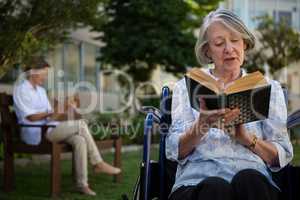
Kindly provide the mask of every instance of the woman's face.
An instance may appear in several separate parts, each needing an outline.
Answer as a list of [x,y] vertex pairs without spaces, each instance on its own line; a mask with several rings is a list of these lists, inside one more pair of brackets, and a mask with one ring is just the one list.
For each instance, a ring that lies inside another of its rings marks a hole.
[[208,39],[207,51],[207,55],[211,58],[217,69],[221,69],[226,71],[230,71],[239,70],[241,65],[243,64],[244,58],[244,51],[246,46],[242,37],[241,34],[230,29],[220,22],[213,22],[209,27],[206,34]]
[[39,85],[43,85],[43,83],[47,80],[48,74],[48,68],[46,67],[47,68],[39,69],[32,70],[31,79],[32,80],[34,84]]

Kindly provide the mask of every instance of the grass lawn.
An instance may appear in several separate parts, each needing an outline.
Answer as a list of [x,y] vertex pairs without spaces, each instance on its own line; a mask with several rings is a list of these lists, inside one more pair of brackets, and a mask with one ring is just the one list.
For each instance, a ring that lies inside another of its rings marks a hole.
[[[125,193],[130,195],[139,172],[138,170],[142,151],[126,153],[122,154],[122,159],[123,179],[121,183],[114,183],[112,177],[107,175],[101,174],[93,175],[90,167],[89,179],[91,187],[97,192],[97,197],[90,197],[74,192],[74,184],[72,183],[71,166],[71,161],[67,160],[62,161],[62,185],[61,187],[62,193],[59,199],[68,200],[90,200],[94,199],[101,200],[116,200],[121,199],[121,195]],[[16,166],[16,190],[8,195],[4,194],[2,190],[0,190],[0,200],[44,200],[49,199],[50,183],[50,167],[49,163],[44,163],[39,165],[28,165],[25,167]],[[111,152],[103,155],[104,160],[111,162],[113,158]],[[1,169],[0,176],[2,177],[2,173]],[[2,178],[0,181],[2,187]]]
[[[136,152],[123,153],[123,159],[122,163],[123,167],[123,181],[119,184],[113,182],[111,177],[103,174],[97,175],[90,174],[89,177],[91,186],[97,193],[97,197],[87,197],[74,192],[71,175],[71,162],[67,160],[62,162],[62,196],[58,199],[67,200],[90,200],[94,199],[101,200],[119,200],[122,194],[129,194],[131,199],[132,190],[139,172],[139,165],[142,155],[141,151]],[[16,190],[8,195],[9,194],[4,194],[2,190],[0,190],[0,200],[49,200],[50,179],[49,175],[50,171],[49,163],[44,163],[39,165],[28,165],[25,167],[16,166]],[[294,145],[294,154],[295,154],[293,162],[296,165],[300,165],[300,145]],[[106,161],[112,161],[112,153],[102,155]],[[1,177],[0,185],[2,186],[2,178]],[[2,169],[0,175],[2,177]]]
[[294,151],[294,157],[292,161],[293,164],[299,166],[300,164],[300,145],[299,144],[297,145],[293,145]]

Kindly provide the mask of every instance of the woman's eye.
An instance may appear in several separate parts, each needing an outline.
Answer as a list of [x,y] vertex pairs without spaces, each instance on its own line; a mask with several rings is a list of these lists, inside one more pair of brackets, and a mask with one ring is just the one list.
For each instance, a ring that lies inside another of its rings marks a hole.
[[220,46],[223,45],[223,42],[218,42],[220,43],[215,43],[216,46]]
[[238,39],[233,39],[230,41],[234,42],[238,42],[240,40]]

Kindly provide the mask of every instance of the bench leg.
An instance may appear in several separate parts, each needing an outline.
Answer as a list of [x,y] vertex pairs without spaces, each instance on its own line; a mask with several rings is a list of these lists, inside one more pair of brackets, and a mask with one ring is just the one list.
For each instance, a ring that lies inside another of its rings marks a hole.
[[[114,158],[114,166],[120,168],[121,168],[121,153],[122,143],[122,139],[120,136],[118,139],[114,140],[114,146],[115,150],[114,155],[115,153]],[[122,173],[119,174],[114,176],[114,182],[120,183],[122,179]]]
[[6,192],[10,192],[13,190],[14,184],[15,175],[14,172],[14,156],[12,150],[6,145],[4,145],[4,160],[3,173],[3,177],[4,191]]
[[60,146],[56,143],[52,143],[52,147],[51,164],[51,195],[52,197],[56,197],[59,195],[60,191],[61,180],[60,167],[60,156],[61,150]]
[[76,177],[76,173],[75,160],[75,155],[73,151],[72,154],[72,179],[75,184],[77,183]]

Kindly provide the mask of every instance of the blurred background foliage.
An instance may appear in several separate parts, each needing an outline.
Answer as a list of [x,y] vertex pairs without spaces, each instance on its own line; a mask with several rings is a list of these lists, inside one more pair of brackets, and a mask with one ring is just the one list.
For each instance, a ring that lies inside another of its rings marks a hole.
[[270,73],[276,76],[275,72],[277,72],[281,69],[296,61],[300,60],[300,33],[295,30],[290,26],[283,20],[276,22],[274,20],[271,16],[265,15],[256,17],[256,19],[258,21],[257,34],[257,47],[247,55],[246,61],[244,67],[250,72],[257,71],[255,70],[265,71],[264,66],[266,63],[269,67]]
[[0,71],[0,78],[10,69],[19,63],[21,63],[33,54],[43,54],[43,52],[50,49],[60,42],[66,39],[69,31],[73,28],[80,26],[86,26],[100,23],[104,18],[98,8],[103,1],[101,0],[49,0],[45,1],[35,0],[1,0],[0,3]]
[[102,54],[100,59],[108,67],[112,66],[116,68],[121,69],[130,74],[135,82],[141,82],[149,80],[154,70],[159,67],[166,71],[176,75],[181,74],[185,71],[187,66],[193,66],[197,64],[194,55],[194,46],[196,39],[194,30],[201,24],[202,17],[217,6],[218,0],[213,0],[209,1],[205,0],[154,0],[150,1],[132,0],[109,0],[104,5],[105,22],[95,26],[95,31],[102,31],[104,34],[98,38],[106,44],[101,50]]

